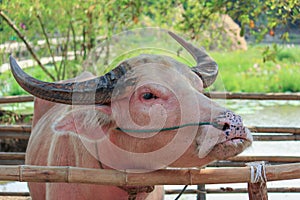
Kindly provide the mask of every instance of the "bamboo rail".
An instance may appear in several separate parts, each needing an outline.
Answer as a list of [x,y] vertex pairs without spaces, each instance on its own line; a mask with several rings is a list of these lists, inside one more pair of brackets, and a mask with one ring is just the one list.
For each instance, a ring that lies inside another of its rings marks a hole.
[[[226,99],[253,100],[300,100],[300,93],[241,93],[221,92],[206,92],[205,95],[211,98],[216,99]],[[15,103],[30,102],[34,100],[34,97],[30,95],[21,95],[17,96],[13,96],[1,97],[0,100],[0,104]]]
[[[287,141],[300,140],[300,128],[290,127],[261,127],[251,126],[247,128],[249,128],[252,133],[253,131],[254,135],[253,136],[255,141]],[[31,126],[29,125],[0,125],[0,138],[8,138],[25,139],[29,139],[30,134],[31,130]],[[273,133],[270,135],[259,135],[259,133]]]
[[[283,163],[292,163],[299,162],[300,164],[300,157],[298,156],[235,156],[237,157],[230,158],[224,161],[227,162],[229,161],[234,162],[249,162],[262,161],[266,161],[274,163],[278,162]],[[24,160],[25,158],[25,153],[21,152],[0,152],[0,160]],[[217,161],[220,162],[225,162],[223,161]]]
[[292,127],[273,127],[257,126],[250,126],[247,128],[249,128],[251,132],[268,133],[287,133],[296,134],[300,134],[300,128]]
[[[248,189],[246,188],[237,188],[225,187],[227,188],[211,189],[200,190],[194,189],[188,189],[183,193],[186,194],[203,194],[201,193],[210,194],[215,194],[234,193],[248,193]],[[268,192],[273,193],[300,193],[300,188],[292,187],[281,187],[279,188],[267,188]],[[173,194],[177,194],[181,192],[181,190],[177,189],[172,189],[174,190],[169,189],[165,189],[165,194],[169,195]],[[1,192],[0,194],[1,196]]]
[[[145,174],[140,174],[107,170],[90,169],[71,167],[51,167],[29,166],[24,165],[16,166],[0,166],[0,179],[20,181],[51,182],[88,183],[94,184],[117,185],[160,185],[171,184],[171,185],[194,184],[201,185],[206,184],[225,183],[250,182],[250,172],[249,167],[237,167],[244,166],[245,162],[259,161],[263,160],[272,163],[286,163],[299,162],[292,164],[266,166],[267,181],[278,180],[283,180],[300,178],[300,157],[249,156],[239,156],[223,161],[219,161],[211,164],[208,166],[219,166],[226,167],[230,166],[232,168],[227,168],[215,169],[209,168],[198,170],[191,169],[177,170],[161,170]],[[300,140],[300,128],[288,127],[254,127],[247,127],[253,132],[255,141],[283,141]],[[235,93],[211,92],[204,95],[214,99],[230,99],[267,100],[300,100],[300,93],[269,93],[265,94],[257,93]],[[236,189],[229,188],[225,189],[206,189],[205,191],[191,190],[187,192],[204,193],[219,193],[228,192],[235,193],[248,192],[250,199],[256,199],[260,194],[267,199],[267,192],[300,192],[300,188],[267,188],[265,184],[265,189],[255,188],[255,184],[248,184],[248,188]],[[0,138],[11,138],[28,139],[31,131],[31,126],[0,126]],[[1,163],[10,162],[17,164],[24,162],[25,153],[0,153],[0,159]],[[33,96],[27,95],[25,96],[17,96],[0,98],[0,104],[31,102],[34,100]],[[258,133],[271,133],[262,135]],[[6,196],[13,195],[8,193]],[[30,195],[25,193],[22,195]]]
[[0,100],[0,104],[16,103],[31,102],[34,100],[34,97],[30,95],[22,95],[18,96],[11,96],[1,97]]
[[0,192],[0,196],[4,196],[17,197],[29,197],[30,195],[30,193],[28,192]]
[[0,152],[0,160],[25,160],[25,153],[21,152]]
[[[127,172],[105,169],[94,169],[65,166],[30,166],[26,165],[14,166],[2,166],[0,168],[0,180],[28,182],[56,182],[79,183],[107,185],[124,186],[134,186],[138,185],[142,186],[153,185],[184,185],[230,183],[250,182],[250,167],[246,167],[217,169],[205,168],[207,169],[168,169],[155,171],[147,173],[130,173],[128,169]],[[300,178],[300,163],[293,164],[266,166],[266,175],[268,181],[298,179]]]
[[[300,139],[300,135],[253,135],[254,141],[299,141]],[[30,132],[12,132],[14,131],[6,132],[1,132],[1,129],[0,132],[0,139],[8,138],[15,139],[23,139],[28,140],[30,136]]]
[[299,141],[300,139],[300,135],[253,135],[254,142],[255,141]]
[[0,131],[3,132],[7,131],[22,132],[31,132],[31,126],[29,125],[0,125]]
[[[184,194],[215,194],[234,193],[246,193],[248,192],[247,188],[237,188],[225,187],[227,188],[208,189],[202,190],[192,189],[188,189],[184,191]],[[294,187],[281,187],[277,188],[268,188],[268,193],[300,193],[300,188]],[[8,196],[23,197],[30,196],[30,193],[28,192],[0,192],[0,196]],[[181,190],[177,189],[165,189],[165,194],[168,195],[177,194],[181,192]]]
[[[188,189],[184,191],[184,194],[215,194],[234,193],[246,193],[248,192],[247,188],[235,188],[227,187],[225,188],[208,189],[202,190],[192,189]],[[268,188],[268,193],[300,193],[300,188],[294,187],[280,187],[276,188]],[[21,197],[25,197],[30,196],[30,193],[28,192],[0,192],[0,196],[8,196]],[[181,192],[181,190],[177,189],[165,189],[165,194],[168,195],[177,194]]]
[[205,95],[211,98],[216,99],[237,99],[258,100],[300,100],[300,93],[242,93],[222,92],[208,92],[210,93],[205,93]]
[[29,139],[30,134],[31,130],[31,126],[29,125],[0,125],[0,139],[5,138],[23,139]]

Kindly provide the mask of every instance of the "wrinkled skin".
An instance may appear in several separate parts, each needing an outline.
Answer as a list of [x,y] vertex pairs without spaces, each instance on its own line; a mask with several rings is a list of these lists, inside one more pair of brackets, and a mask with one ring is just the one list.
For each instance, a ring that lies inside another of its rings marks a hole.
[[[248,129],[244,128],[240,117],[214,103],[202,93],[203,89],[203,82],[198,76],[182,64],[168,57],[149,55],[142,55],[127,61],[133,65],[138,66],[131,75],[138,77],[138,82],[133,86],[128,86],[112,99],[112,103],[108,105],[86,106],[71,106],[55,103],[35,98],[33,128],[26,155],[26,164],[49,166],[74,166],[90,168],[105,168],[143,170],[149,171],[165,167],[200,167],[219,159],[224,159],[237,155],[251,144],[252,138]],[[32,199],[71,199],[75,200],[92,199],[128,199],[128,194],[124,190],[114,186],[109,186],[82,184],[50,183],[29,183]],[[138,129],[165,128],[195,122],[216,122],[220,128],[211,125],[199,126],[187,126],[179,129],[164,131],[156,133],[125,133],[115,128],[120,127],[130,129]],[[136,199],[163,199],[163,188],[156,186],[154,191],[150,193],[139,193]],[[180,134],[179,140],[174,145],[159,152],[158,156],[150,154],[164,148]],[[92,78],[92,75],[85,73],[76,81]],[[118,153],[112,146],[125,150],[125,153]]]

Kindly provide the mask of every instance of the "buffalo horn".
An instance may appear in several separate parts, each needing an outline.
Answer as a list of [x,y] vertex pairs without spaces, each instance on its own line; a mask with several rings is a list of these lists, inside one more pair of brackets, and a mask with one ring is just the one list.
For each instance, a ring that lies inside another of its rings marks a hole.
[[39,98],[47,100],[53,102],[74,105],[106,104],[110,102],[113,89],[119,78],[123,76],[130,68],[130,66],[125,64],[125,63],[118,66],[118,67],[104,75],[96,78],[85,81],[80,82],[60,83],[54,83],[44,82],[36,79],[30,76],[23,71],[12,56],[10,56],[10,63],[12,72],[16,80],[22,88],[31,94]]
[[218,72],[218,66],[216,62],[207,54],[203,48],[198,48],[187,42],[182,38],[175,34],[169,31],[168,33],[180,44],[191,54],[196,61],[197,65],[191,69],[202,79],[205,88],[210,86],[215,80],[217,76]]

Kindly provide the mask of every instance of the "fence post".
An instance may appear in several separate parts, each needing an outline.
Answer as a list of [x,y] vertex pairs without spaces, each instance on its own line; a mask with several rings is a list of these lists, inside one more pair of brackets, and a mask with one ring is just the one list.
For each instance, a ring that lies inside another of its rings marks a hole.
[[258,162],[254,162],[246,163],[246,165],[250,166],[250,174],[251,182],[248,182],[248,192],[249,200],[268,200],[267,183],[266,185],[267,180],[266,173],[265,162],[263,161],[256,161]]
[[249,200],[268,200],[267,187],[266,182],[259,182],[257,183],[248,183],[248,192]]
[[[197,190],[201,191],[201,193],[197,193],[197,200],[206,200],[205,185],[206,184],[200,184],[202,185],[197,185]],[[203,190],[203,194],[202,192]]]

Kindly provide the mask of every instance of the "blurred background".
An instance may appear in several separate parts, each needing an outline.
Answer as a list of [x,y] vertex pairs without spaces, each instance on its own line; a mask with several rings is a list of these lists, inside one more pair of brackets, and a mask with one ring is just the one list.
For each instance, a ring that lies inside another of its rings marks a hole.
[[[300,2],[296,0],[186,0],[120,0],[116,1],[100,0],[0,0],[0,97],[28,94],[14,81],[9,69],[9,55],[14,55],[26,72],[41,80],[48,81],[58,81],[74,77],[83,71],[88,70],[100,75],[115,67],[120,61],[137,53],[129,53],[134,49],[140,49],[144,51],[147,46],[153,47],[150,53],[172,52],[175,58],[192,66],[192,62],[186,56],[182,48],[172,44],[166,37],[166,30],[173,31],[198,46],[203,46],[218,63],[220,72],[218,80],[207,90],[212,91],[245,92],[250,93],[300,93]],[[259,101],[247,100],[217,100],[243,117],[246,125],[251,126],[291,127],[300,128],[300,101],[286,100]],[[252,147],[241,155],[270,156],[291,156],[300,157],[300,144],[296,141],[255,141]],[[26,103],[8,103],[0,104],[0,125],[31,125],[33,104],[30,100]],[[27,140],[19,139],[0,139],[0,152],[25,152]],[[0,191],[28,191],[26,184],[22,183],[9,183],[5,182],[0,185]],[[210,200],[223,199],[247,199],[247,194],[209,194],[205,197]],[[300,193],[278,193],[269,195],[270,199],[300,199]],[[268,183],[268,187],[295,187],[300,185],[299,180]],[[229,185],[206,185],[207,188],[247,187],[245,184]],[[195,199],[196,195],[182,196],[182,199]],[[166,186],[167,189],[178,189],[183,188],[176,186]],[[174,199],[176,195],[169,195],[165,199]],[[136,30],[137,35],[130,34],[131,30]]]

